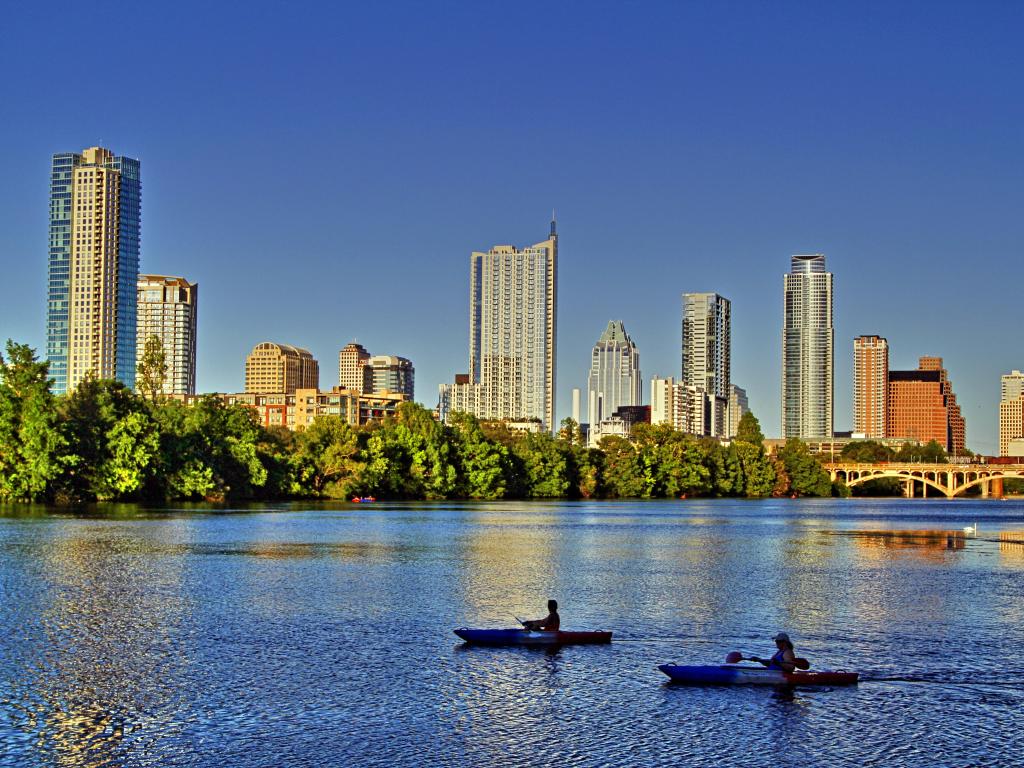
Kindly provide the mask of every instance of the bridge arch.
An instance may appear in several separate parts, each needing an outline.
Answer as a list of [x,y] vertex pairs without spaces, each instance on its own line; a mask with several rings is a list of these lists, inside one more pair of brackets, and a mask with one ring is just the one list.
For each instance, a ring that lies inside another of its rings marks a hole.
[[[931,478],[925,477],[926,473],[914,474],[906,470],[891,470],[861,471],[853,470],[859,475],[854,480],[849,479],[849,471],[837,470],[837,476],[840,472],[845,475],[844,481],[848,488],[873,480],[882,479],[897,479],[903,481],[910,480],[919,481],[933,488],[948,497],[952,497],[953,493],[950,489]],[[929,474],[937,474],[933,472]]]

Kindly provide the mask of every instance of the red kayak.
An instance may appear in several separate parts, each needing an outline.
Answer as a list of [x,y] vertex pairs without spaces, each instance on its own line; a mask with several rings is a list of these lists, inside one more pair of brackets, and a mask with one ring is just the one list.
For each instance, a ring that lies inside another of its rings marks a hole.
[[460,628],[453,630],[455,634],[470,644],[492,646],[544,646],[590,644],[611,643],[612,631],[536,631],[524,629],[482,629]]

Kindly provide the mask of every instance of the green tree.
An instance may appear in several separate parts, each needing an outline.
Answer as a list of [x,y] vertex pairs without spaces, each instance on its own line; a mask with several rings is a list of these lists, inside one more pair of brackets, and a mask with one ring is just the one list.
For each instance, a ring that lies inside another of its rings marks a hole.
[[531,432],[523,435],[512,444],[512,453],[518,460],[519,477],[517,485],[526,497],[539,498],[561,498],[567,496],[570,488],[568,451],[549,434],[545,432]]
[[842,448],[841,457],[844,461],[863,463],[869,463],[886,462],[892,460],[894,452],[889,448],[879,442],[871,440],[863,440],[849,443]]
[[748,498],[764,498],[772,495],[777,481],[775,466],[762,447],[743,441],[734,441],[732,445],[742,469],[744,484],[743,491]]
[[900,462],[927,463],[947,463],[947,454],[940,444],[934,439],[923,445],[907,442],[902,444],[898,452],[894,455],[893,460]]
[[241,405],[228,405],[215,395],[206,395],[187,406],[175,400],[161,400],[154,412],[160,425],[162,466],[160,476],[166,498],[197,498],[216,501],[232,498],[252,498],[265,487],[269,473],[263,459],[263,448],[266,436],[251,410]]
[[431,413],[418,404],[407,402],[399,405],[396,416],[386,420],[370,434],[366,447],[365,490],[385,497],[443,499],[453,494],[456,488],[457,478],[452,441],[448,429],[436,420]]
[[461,470],[458,493],[459,497],[486,500],[505,499],[509,486],[508,478],[511,471],[509,450],[506,446],[488,439],[484,433],[477,418],[467,413],[456,413],[451,415],[450,420],[456,443],[456,452]]
[[58,404],[59,417],[77,458],[75,465],[58,480],[59,494],[69,500],[112,500],[135,494],[150,485],[160,470],[160,458],[158,426],[144,401],[119,381],[98,379],[90,374],[83,379],[70,394],[62,398]]
[[47,362],[40,362],[30,347],[7,340],[7,361],[0,355],[0,499],[8,501],[34,501],[43,499],[52,491],[51,484],[76,460],[68,451],[68,441],[60,429],[56,418]]
[[806,444],[796,438],[789,438],[779,453],[779,458],[785,468],[785,472],[789,479],[789,492],[801,496],[832,496],[832,483],[829,475],[814,456],[810,454]]
[[637,449],[629,439],[615,435],[601,437],[599,446],[604,458],[604,468],[602,476],[602,484],[605,494],[612,498],[639,498],[645,496],[647,490]]
[[359,483],[364,465],[360,458],[359,436],[356,430],[339,416],[318,416],[307,428],[295,436],[292,458],[296,468],[300,489],[318,496],[326,496],[332,498],[347,498],[356,490],[355,486]]
[[742,415],[737,428],[737,434],[735,439],[757,446],[763,446],[764,436],[761,430],[758,420],[752,411],[748,411]]
[[705,463],[705,457],[699,445],[693,438],[666,425],[639,424],[634,427],[632,437],[637,446],[645,485],[645,497],[653,498],[704,495],[712,491],[711,473]]
[[165,351],[161,339],[155,334],[146,338],[143,354],[137,365],[136,387],[142,396],[154,401],[163,391],[163,387],[168,368]]

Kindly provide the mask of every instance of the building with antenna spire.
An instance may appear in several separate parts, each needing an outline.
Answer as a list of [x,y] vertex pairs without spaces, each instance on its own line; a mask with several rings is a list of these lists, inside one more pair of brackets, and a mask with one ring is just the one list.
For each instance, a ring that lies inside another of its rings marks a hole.
[[439,415],[445,419],[450,412],[468,412],[482,419],[518,421],[536,420],[549,430],[555,428],[556,346],[557,324],[557,268],[558,238],[556,222],[553,215],[548,239],[521,249],[511,245],[498,245],[485,252],[472,252],[470,259],[470,316],[469,373],[456,376],[456,383],[440,385]]

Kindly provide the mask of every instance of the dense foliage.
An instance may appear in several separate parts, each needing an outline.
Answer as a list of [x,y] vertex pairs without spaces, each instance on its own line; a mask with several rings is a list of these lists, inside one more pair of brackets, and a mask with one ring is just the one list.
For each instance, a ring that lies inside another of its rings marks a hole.
[[140,395],[117,381],[86,379],[69,396],[54,397],[45,362],[40,362],[29,347],[8,342],[6,359],[0,357],[0,501],[45,501],[61,503],[112,500],[160,501],[372,496],[393,499],[651,498],[699,496],[761,497],[833,494],[828,475],[800,441],[790,441],[774,458],[765,451],[760,427],[751,413],[742,419],[739,437],[730,445],[686,435],[667,426],[637,425],[631,438],[604,437],[597,448],[588,448],[578,424],[567,418],[556,437],[543,432],[516,432],[499,422],[482,422],[466,414],[455,414],[449,425],[439,423],[427,409],[413,403],[401,404],[396,417],[356,428],[336,417],[319,417],[303,432],[263,428],[245,406],[229,406],[213,395],[188,405],[160,394],[166,364],[156,344],[147,344],[139,370]]

